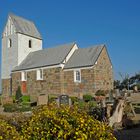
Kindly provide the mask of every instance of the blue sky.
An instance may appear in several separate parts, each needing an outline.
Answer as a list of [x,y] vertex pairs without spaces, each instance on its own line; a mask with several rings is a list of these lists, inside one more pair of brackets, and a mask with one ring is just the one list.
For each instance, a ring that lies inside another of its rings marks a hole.
[[119,72],[124,74],[126,73],[132,75],[136,72],[140,72],[140,10],[140,0],[0,0],[0,35],[2,32],[7,19],[8,13],[11,12],[15,14],[26,18],[34,21],[39,30],[43,37],[43,46],[44,48],[66,43],[72,42],[76,41],[79,47],[87,47],[98,44],[106,44],[114,67],[114,74],[116,79],[120,79]]

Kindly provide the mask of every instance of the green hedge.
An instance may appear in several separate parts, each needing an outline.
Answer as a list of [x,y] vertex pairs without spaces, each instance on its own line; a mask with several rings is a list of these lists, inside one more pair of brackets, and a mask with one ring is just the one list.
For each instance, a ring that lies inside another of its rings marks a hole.
[[90,94],[87,94],[83,95],[83,100],[86,102],[88,102],[92,100],[93,98]]
[[56,95],[49,95],[48,98],[48,102],[51,103],[56,102],[56,99],[59,97]]
[[14,104],[5,104],[3,106],[4,108],[4,112],[20,112],[31,111],[31,107],[29,106],[22,105]]
[[70,96],[72,104],[74,104],[78,102],[79,101],[78,97],[76,97],[72,96],[71,98]]
[[13,112],[17,111],[18,107],[17,108],[17,104],[12,104],[8,103],[3,105],[4,108],[4,112]]
[[30,102],[30,96],[26,95],[23,95],[22,98],[21,98],[23,103]]
[[18,102],[22,102],[22,99],[21,99],[23,95],[22,95],[20,86],[18,86],[18,88],[16,92],[15,98]]

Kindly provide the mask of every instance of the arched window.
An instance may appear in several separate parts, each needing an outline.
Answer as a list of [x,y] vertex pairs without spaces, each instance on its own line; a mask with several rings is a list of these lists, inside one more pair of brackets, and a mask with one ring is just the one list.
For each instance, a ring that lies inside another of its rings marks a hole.
[[29,40],[29,45],[28,43],[29,48],[32,48],[32,42],[33,41]]
[[37,73],[36,78],[37,76],[37,80],[43,80],[43,69],[38,69],[36,75]]
[[12,46],[12,39],[9,38],[8,43],[8,48],[11,48]]
[[74,82],[81,82],[81,70],[75,70],[74,73]]
[[21,72],[21,81],[27,81],[27,73],[28,72],[25,71]]

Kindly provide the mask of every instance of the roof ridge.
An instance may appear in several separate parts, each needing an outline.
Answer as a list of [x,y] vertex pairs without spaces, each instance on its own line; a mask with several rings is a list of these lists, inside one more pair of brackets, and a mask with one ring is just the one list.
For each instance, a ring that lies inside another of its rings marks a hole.
[[106,45],[104,44],[97,44],[99,45],[95,45],[83,48],[78,48],[81,49],[87,49],[100,47],[104,47]]
[[95,44],[97,45],[93,45],[86,48],[92,48],[95,47],[93,48],[98,47],[104,47],[106,45],[104,44]]
[[[70,44],[70,43],[67,43],[67,44],[62,44],[63,45],[53,46],[54,47],[44,48],[40,50],[34,51],[34,52],[31,52],[29,54],[31,54],[31,53],[36,53],[36,52],[47,51],[48,49],[54,49],[54,48],[58,48],[62,46],[64,46]],[[74,45],[74,42],[73,42]],[[72,44],[72,43],[71,44]]]
[[70,46],[76,44],[76,42],[69,42],[71,43],[67,43],[56,45],[48,48],[50,49],[59,47],[66,46]]
[[35,23],[31,20],[25,18],[21,16],[15,14],[11,12],[10,11],[9,15],[12,19],[11,15],[12,16],[19,18],[28,22],[30,22],[34,24]]

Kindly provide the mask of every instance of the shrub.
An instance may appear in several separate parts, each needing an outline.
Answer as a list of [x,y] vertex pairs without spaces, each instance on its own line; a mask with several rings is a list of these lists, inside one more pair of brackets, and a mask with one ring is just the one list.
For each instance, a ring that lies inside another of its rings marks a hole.
[[78,97],[70,97],[71,99],[72,104],[74,104],[79,101]]
[[51,104],[48,106],[40,106],[36,107],[33,111],[33,115],[28,117],[22,114],[18,113],[14,114],[11,118],[7,118],[2,116],[0,116],[0,139],[11,140],[16,140],[14,139],[20,140],[29,139],[34,140],[38,139],[55,140],[63,139],[64,140],[71,139],[76,140],[74,139],[95,140],[115,140],[115,138],[112,133],[113,132],[111,128],[106,124],[102,122],[100,122],[96,120],[85,112],[85,110],[79,110],[77,106],[70,107],[68,106],[63,106],[59,107],[55,105]]
[[13,115],[7,119],[7,121],[10,125],[15,127],[18,132],[20,133],[22,129],[22,125],[27,121],[30,119],[31,115],[32,114],[28,114],[28,116],[26,113],[26,115],[22,113],[13,113]]
[[63,106],[63,104],[59,109],[58,107],[53,105],[48,105],[50,106],[40,106],[36,108],[33,112],[33,115],[29,121],[25,122],[26,123],[22,126],[22,130],[21,134],[24,140],[25,139],[45,139],[52,140],[61,139],[65,140],[70,139],[76,140],[74,139],[94,140],[92,139],[97,140],[101,139],[106,140],[115,140],[115,138],[112,133],[112,129],[106,124],[102,122],[100,122],[94,119],[90,116],[86,114],[84,110],[82,111],[80,110],[76,107]]
[[16,103],[16,98],[17,97],[13,96],[12,95],[13,103]]
[[89,109],[93,107],[96,107],[97,106],[97,102],[95,101],[90,101],[88,102],[89,108]]
[[9,103],[3,105],[5,113],[6,112],[20,112],[31,111],[31,107],[26,105],[22,105],[20,106],[16,104],[7,104]]
[[31,108],[32,107],[23,105],[17,109],[17,111],[22,112],[31,111]]
[[130,103],[126,103],[125,107],[124,108],[124,114],[127,115],[127,116],[131,114],[132,110]]
[[22,102],[22,105],[25,106],[31,106],[31,103],[29,102]]
[[100,121],[102,120],[102,112],[101,108],[97,107],[93,107],[91,108],[90,108],[88,113],[89,115],[94,117],[96,119]]
[[0,120],[8,121],[10,118],[11,117],[1,114],[0,115]]
[[86,102],[91,101],[93,97],[89,94],[85,94],[87,95],[83,95],[83,100]]
[[22,97],[22,101],[23,103],[30,102],[30,96],[24,95]]
[[88,104],[82,100],[80,100],[74,104],[77,106],[81,111],[81,109],[87,111],[88,109]]
[[5,113],[6,112],[13,112],[17,111],[17,104],[12,104],[8,103],[3,105]]
[[3,140],[20,140],[20,136],[18,132],[16,130],[14,126],[12,126],[5,121],[0,119],[0,139]]
[[48,102],[51,103],[56,102],[56,100],[58,97],[54,95],[49,95],[48,98]]
[[18,86],[18,90],[17,88],[15,99],[20,102],[23,101],[21,99],[22,95],[20,86]]
[[105,96],[107,93],[108,92],[103,90],[99,90],[94,94],[97,96]]

